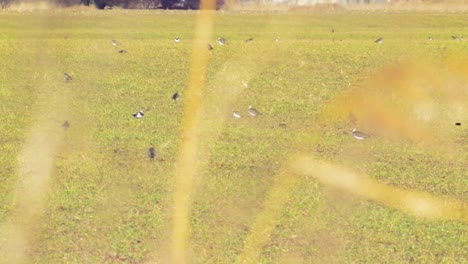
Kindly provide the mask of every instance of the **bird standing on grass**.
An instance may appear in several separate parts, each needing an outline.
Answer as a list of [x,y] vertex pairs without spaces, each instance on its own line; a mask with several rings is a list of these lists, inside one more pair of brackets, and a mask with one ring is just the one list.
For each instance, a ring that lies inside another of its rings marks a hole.
[[375,43],[379,44],[383,43],[383,39],[384,38],[380,37],[374,41]]
[[255,117],[259,115],[261,115],[261,113],[259,112],[254,108],[250,105],[248,107],[248,111],[251,116]]
[[176,94],[173,94],[172,98],[174,101],[178,101],[180,98],[180,96],[178,92],[174,93]]
[[178,37],[176,37],[175,40],[176,43],[179,43],[180,42],[180,38]]
[[111,39],[112,45],[116,46],[120,43],[118,41],[113,39],[112,41]]
[[279,42],[280,41],[280,37],[278,35],[275,39],[275,42]]
[[213,46],[210,44],[208,44],[207,47],[209,51],[213,50]]
[[432,35],[431,37],[430,35],[428,38],[429,41],[432,41],[433,39]]
[[62,125],[62,127],[64,130],[68,130],[70,126],[69,122],[68,121],[67,119]]
[[224,44],[225,46],[225,39],[223,38],[218,38],[217,41],[219,44],[223,46]]
[[144,116],[144,112],[145,111],[141,110],[138,112],[133,114],[134,117],[137,118],[142,118]]
[[355,129],[353,129],[352,132],[353,136],[357,139],[359,140],[363,140],[369,137],[370,136],[362,132],[358,131]]
[[242,117],[240,113],[236,111],[233,111],[232,113],[234,117],[238,119]]
[[246,42],[252,42],[253,40],[253,38],[251,37],[247,39]]
[[157,156],[156,155],[155,149],[153,145],[152,144],[149,148],[147,153],[149,158],[152,160],[155,160],[153,159]]
[[72,78],[68,73],[64,72],[63,75],[65,81],[71,81],[72,79]]

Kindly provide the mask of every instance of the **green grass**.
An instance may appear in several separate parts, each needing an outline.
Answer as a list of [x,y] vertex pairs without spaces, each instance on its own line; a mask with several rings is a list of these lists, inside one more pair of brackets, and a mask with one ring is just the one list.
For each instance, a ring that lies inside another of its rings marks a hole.
[[[196,16],[196,12],[96,11],[57,10],[38,13],[4,12],[0,17],[0,144],[0,223],[16,220],[13,214],[22,214],[13,204],[21,170],[19,160],[29,136],[46,123],[59,128],[65,119],[72,125],[68,131],[60,131],[60,146],[54,155],[54,165],[43,213],[26,223],[28,245],[24,263],[142,263],[146,261],[169,262],[175,166],[181,141],[182,118]],[[449,138],[439,138],[432,144],[376,135],[366,141],[355,141],[350,132],[353,127],[346,119],[326,119],[330,105],[336,104],[338,98],[356,86],[379,91],[379,87],[365,85],[376,73],[388,71],[388,80],[399,63],[414,59],[443,64],[445,58],[454,55],[466,61],[468,50],[467,42],[453,41],[451,35],[468,35],[466,13],[363,12],[323,14],[245,14],[225,12],[216,14],[212,44],[215,48],[209,58],[205,103],[223,102],[223,95],[232,86],[248,82],[249,86],[227,106],[224,121],[207,119],[218,124],[204,123],[210,133],[202,142],[208,153],[193,194],[189,259],[194,263],[233,263],[242,254],[244,243],[256,218],[262,211],[265,198],[274,184],[275,176],[291,154],[308,154],[370,176],[378,182],[409,190],[420,190],[440,197],[457,199],[466,203],[467,180],[466,105],[456,114],[444,97],[436,97],[442,114],[425,124],[429,131],[439,130]],[[404,212],[325,185],[309,177],[298,175],[298,179],[258,260],[263,263],[464,263],[468,259],[466,213],[464,220],[430,220],[409,215]],[[454,80],[460,99],[466,98],[466,62],[458,74],[447,75],[446,84]],[[148,161],[145,151],[152,143],[164,161]],[[257,118],[247,118],[246,108],[251,103],[264,114]],[[144,119],[136,120],[130,115],[142,108],[147,110]],[[230,117],[232,107],[246,115],[240,121]],[[182,102],[173,103],[170,96],[177,91],[182,92]],[[217,36],[225,37],[229,44],[222,48],[214,41]],[[5,247],[6,229],[0,225],[0,246]],[[70,73],[75,79],[67,84],[62,78],[62,71]],[[380,46],[372,42],[381,35],[386,40]],[[404,112],[414,106],[403,100]],[[117,39],[122,45],[111,46],[111,39]],[[461,127],[454,127],[454,118],[463,123]],[[176,45],[173,40],[177,35],[183,40]],[[386,94],[381,100],[394,102]],[[119,49],[129,50],[127,54],[118,54]],[[429,34],[435,38],[433,42],[426,41]],[[282,37],[279,43],[273,42],[276,36]],[[244,41],[253,36],[253,43]]]

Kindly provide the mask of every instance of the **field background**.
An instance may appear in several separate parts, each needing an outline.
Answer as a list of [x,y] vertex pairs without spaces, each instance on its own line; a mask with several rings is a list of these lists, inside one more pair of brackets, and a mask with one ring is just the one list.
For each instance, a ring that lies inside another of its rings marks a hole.
[[[214,15],[212,43],[214,49],[209,55],[203,101],[204,113],[199,171],[192,194],[188,259],[190,263],[233,263],[241,260],[247,238],[252,234],[256,219],[267,210],[270,199],[280,205],[271,217],[267,238],[258,250],[259,256],[248,263],[465,263],[468,257],[466,216],[467,170],[467,122],[468,41],[454,40],[450,36],[468,36],[468,15],[462,12],[335,11],[331,12],[219,12]],[[0,263],[170,263],[171,224],[175,184],[174,178],[180,144],[186,89],[191,60],[197,11],[134,11],[116,10],[101,12],[79,9],[29,12],[5,12],[0,15],[0,255]],[[330,186],[312,177],[290,171],[285,164],[297,155],[306,155],[341,166],[385,185],[462,203],[461,217],[420,217],[342,188]],[[384,112],[391,122],[383,120],[378,127],[367,114],[379,109],[379,105],[389,105]],[[355,127],[374,134],[369,140],[356,141],[350,132]],[[145,154],[152,143],[163,161],[150,161]],[[248,104],[255,107],[264,114],[252,119],[246,112]],[[147,114],[140,120],[133,119],[132,114],[142,108]],[[72,82],[64,82],[62,75],[64,70],[73,76]],[[230,115],[234,108],[245,116],[236,120]],[[181,93],[181,101],[174,103],[170,97],[177,91]],[[227,38],[227,46],[217,45],[216,37]],[[402,129],[407,123],[416,125],[417,130]],[[66,119],[71,123],[67,132],[61,126]],[[385,37],[381,46],[372,42],[379,37]],[[111,46],[111,38],[120,41],[118,46]],[[270,195],[273,190],[280,190],[281,196]],[[181,43],[174,43],[175,36],[181,37]],[[124,48],[128,53],[117,53]]]

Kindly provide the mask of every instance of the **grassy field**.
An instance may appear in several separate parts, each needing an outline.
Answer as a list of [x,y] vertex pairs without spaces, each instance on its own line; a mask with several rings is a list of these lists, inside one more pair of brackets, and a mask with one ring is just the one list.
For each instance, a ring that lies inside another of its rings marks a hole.
[[[468,36],[467,13],[449,13],[354,11],[330,13],[254,13],[226,12],[213,14],[213,32],[210,42],[215,50],[202,52],[208,59],[200,113],[200,138],[195,175],[191,189],[187,260],[191,263],[464,263],[468,260],[467,212],[467,144],[468,40],[453,40],[451,36]],[[128,11],[118,10],[101,12],[77,9],[25,13],[7,12],[0,14],[0,263],[170,263],[174,205],[179,154],[186,139],[182,138],[185,105],[189,102],[187,84],[193,55],[197,12]],[[354,127],[372,135],[364,141],[355,140],[351,132]],[[147,148],[153,144],[160,159],[152,161],[147,157]],[[264,114],[257,117],[248,116],[247,105],[252,105]],[[144,118],[136,119],[131,115],[141,109],[145,110]],[[217,36],[228,40],[224,47],[216,43]],[[74,78],[71,82],[63,81],[64,70]],[[173,103],[171,96],[177,91],[182,99]],[[411,195],[421,198],[417,203],[406,202]],[[232,117],[233,109],[244,115],[239,119]],[[65,120],[69,121],[70,129],[61,128]],[[385,38],[382,44],[372,42],[379,37]],[[327,171],[321,162],[325,162],[333,168]],[[112,38],[120,42],[116,47],[111,44]],[[308,161],[292,166],[305,157]]]

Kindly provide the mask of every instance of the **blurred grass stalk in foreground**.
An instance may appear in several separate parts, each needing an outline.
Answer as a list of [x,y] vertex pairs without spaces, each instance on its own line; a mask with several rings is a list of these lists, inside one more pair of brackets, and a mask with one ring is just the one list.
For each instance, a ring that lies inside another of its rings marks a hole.
[[192,53],[190,70],[187,87],[186,98],[187,98],[184,111],[182,141],[179,157],[176,170],[176,185],[174,195],[174,210],[172,228],[172,246],[171,251],[173,263],[186,263],[186,253],[188,249],[187,241],[188,241],[190,232],[189,228],[190,208],[190,199],[193,186],[193,182],[198,172],[197,157],[200,140],[199,136],[201,117],[201,103],[205,82],[209,52],[207,46],[212,34],[214,12],[207,10],[213,8],[215,4],[215,0],[201,0],[201,11],[197,18],[195,32],[195,39]]

